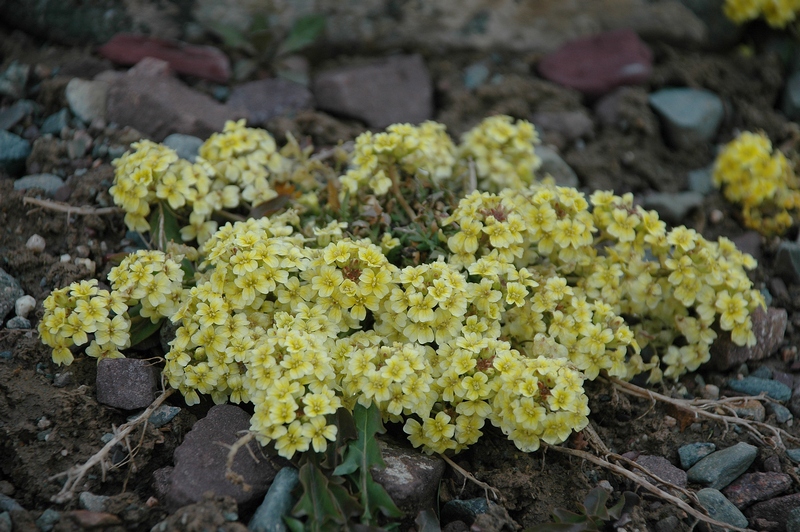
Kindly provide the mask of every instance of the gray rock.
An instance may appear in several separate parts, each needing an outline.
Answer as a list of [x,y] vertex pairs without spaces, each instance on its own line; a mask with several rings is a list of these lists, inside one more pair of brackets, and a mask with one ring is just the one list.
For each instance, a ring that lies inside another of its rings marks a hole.
[[293,115],[299,111],[313,108],[313,96],[310,90],[304,85],[276,77],[275,79],[264,79],[250,82],[234,87],[226,103],[231,107],[243,109],[246,113],[248,123],[255,126],[266,126],[268,121],[279,116]]
[[661,219],[673,224],[677,224],[684,220],[691,210],[701,207],[703,200],[703,196],[700,192],[686,191],[684,192],[655,192],[645,195],[643,202],[643,207],[648,210],[652,209],[657,211]]
[[441,514],[442,523],[447,523],[455,521],[462,521],[468,525],[472,525],[478,515],[488,513],[490,501],[485,498],[476,498],[464,500],[455,499],[448,502],[442,507]]
[[9,130],[27,116],[33,113],[37,106],[37,105],[34,101],[22,99],[17,101],[9,107],[0,111],[0,130]]
[[81,492],[79,496],[79,504],[81,508],[95,512],[106,512],[106,504],[110,497],[102,495],[96,495],[87,491],[85,492]]
[[538,146],[534,149],[536,154],[541,160],[541,165],[537,173],[540,175],[551,175],[559,186],[573,187],[577,188],[580,184],[578,177],[572,168],[553,150],[545,146]]
[[782,424],[787,422],[793,418],[793,414],[789,409],[782,405],[775,403],[769,403],[768,407],[772,414],[774,414],[777,422]]
[[800,463],[800,449],[796,448],[794,449],[787,449],[786,452],[787,457],[788,457],[792,460],[797,463]]
[[433,117],[433,86],[429,73],[422,57],[415,55],[390,56],[381,61],[366,65],[337,68],[325,71],[316,76],[313,83],[313,93],[319,109],[362,120],[372,127],[381,128],[400,122],[418,123]]
[[109,84],[105,81],[89,80],[85,80],[78,78],[74,78],[66,85],[65,92],[66,99],[73,114],[86,123],[89,123],[96,118],[105,119],[106,113],[106,106],[109,88]]
[[792,394],[791,388],[777,381],[749,376],[742,379],[732,379],[728,381],[727,385],[732,390],[750,395],[756,396],[763,392],[768,396],[778,401],[786,401],[790,399]]
[[157,381],[155,368],[145,360],[129,358],[120,358],[118,359],[103,359],[98,362],[96,384],[98,402],[116,408],[131,410],[144,408],[150,405],[155,397],[157,386]]
[[711,348],[711,359],[707,366],[713,369],[723,371],[737,366],[747,361],[760,360],[769,356],[777,349],[782,341],[786,330],[788,319],[788,312],[782,308],[769,307],[766,312],[759,306],[751,315],[753,331],[756,338],[756,345],[751,347],[745,346],[739,346],[733,343],[728,332],[721,332]]
[[0,493],[0,511],[4,511],[8,512],[15,511],[24,511],[24,508],[14,499],[4,494]]
[[775,261],[775,269],[777,274],[787,283],[800,284],[800,243],[789,241],[782,241],[779,245]]
[[731,239],[739,250],[752,256],[758,261],[760,262],[762,257],[761,246],[762,237],[757,231],[747,231]]
[[663,480],[675,485],[682,487],[686,487],[687,483],[687,476],[686,472],[678,468],[665,458],[660,456],[641,455],[636,458],[635,462],[643,467],[648,471]]
[[432,504],[436,499],[439,483],[445,468],[445,463],[441,458],[425,455],[416,450],[403,447],[381,440],[377,440],[386,468],[382,470],[372,469],[371,472],[375,481],[382,485],[399,508],[408,515],[416,515],[419,511],[430,508]]
[[[231,496],[240,506],[256,502],[263,498],[276,473],[268,460],[262,459],[255,463],[247,449],[241,448],[233,462],[233,471],[243,476],[243,481],[251,487],[247,492],[239,485],[232,482],[226,478],[226,468],[228,449],[223,445],[232,445],[250,426],[250,415],[242,409],[233,405],[216,405],[210,409],[206,417],[197,422],[174,453],[175,466],[170,476],[167,497],[167,506],[173,510],[182,506],[203,500],[203,494],[208,491],[212,491],[218,496]],[[258,450],[253,448],[254,454],[258,455]]]
[[31,322],[26,318],[20,316],[16,316],[8,320],[6,324],[6,329],[25,329],[23,330],[31,329]]
[[53,530],[55,526],[59,521],[61,517],[61,513],[51,508],[47,508],[36,520],[36,524],[39,530],[43,532],[49,532]]
[[800,119],[800,71],[792,73],[786,82],[784,93],[781,104],[781,108],[784,114],[791,120],[795,121]]
[[9,512],[5,511],[0,513],[0,532],[12,532],[12,522],[11,517]]
[[704,196],[715,190],[712,179],[712,173],[710,168],[703,168],[690,171],[688,174],[688,187],[690,191],[702,194]]
[[298,470],[293,467],[284,467],[276,475],[262,503],[258,508],[248,524],[248,530],[255,532],[285,532],[287,528],[283,521],[282,517],[290,512],[295,503],[292,491],[299,481]]
[[148,422],[154,426],[154,427],[159,428],[170,422],[181,410],[180,408],[168,405],[161,405],[153,412]]
[[53,385],[58,388],[62,388],[72,384],[73,380],[73,373],[70,371],[66,371],[64,372],[58,373],[54,376]]
[[791,513],[798,508],[800,508],[800,493],[796,493],[789,495],[775,498],[755,504],[746,510],[746,514],[751,520],[762,519],[779,523],[786,523]]
[[222,130],[226,121],[241,118],[243,113],[224,105],[220,104],[210,97],[187,86],[177,79],[168,74],[168,68],[163,68],[161,74],[157,67],[169,67],[166,62],[151,58],[145,58],[125,74],[112,81],[108,94],[106,120],[124,126],[130,126],[157,141],[161,141],[171,133],[181,133],[205,138],[218,131]]
[[744,25],[738,25],[734,23],[724,15],[723,8],[724,0],[680,0],[681,3],[692,11],[704,24],[707,30],[704,42],[705,46],[717,49],[727,49],[735,44],[743,34],[744,29]]
[[589,137],[593,134],[594,124],[589,115],[583,111],[541,111],[533,114],[530,119],[534,124],[538,130],[545,133],[556,133],[570,143],[578,139]]
[[800,507],[790,510],[786,523],[786,532],[800,532]]
[[698,461],[686,474],[689,481],[717,489],[724,488],[746,471],[756,458],[758,451],[756,447],[746,443],[741,442],[726,449],[714,452]]
[[764,407],[760,401],[754,399],[746,401],[734,407],[735,414],[741,418],[754,420],[758,422],[763,422],[766,416],[766,412]]
[[10,311],[14,308],[16,300],[25,294],[19,283],[15,278],[0,268],[0,321],[3,321]]
[[724,107],[722,101],[713,93],[703,89],[681,88],[666,88],[651,94],[649,100],[652,107],[661,118],[666,132],[668,141],[677,148],[690,149],[697,145],[711,141],[715,137],[724,113]]
[[680,521],[676,516],[672,515],[659,520],[656,524],[655,527],[656,532],[673,532],[679,529],[680,525]]
[[770,499],[785,492],[791,487],[792,481],[790,476],[784,473],[768,472],[757,472],[755,473],[745,474],[724,489],[723,492],[727,499],[740,509],[744,509],[757,502]]
[[0,77],[0,95],[6,96],[13,100],[22,99],[25,95],[25,91],[30,72],[30,66],[26,64],[20,64],[14,59]]
[[197,137],[189,135],[177,134],[178,133],[169,135],[165,138],[162,144],[176,151],[178,156],[191,162],[195,161],[200,147],[204,141]]
[[49,116],[44,120],[40,129],[40,133],[44,135],[45,134],[60,135],[62,130],[69,125],[70,115],[69,109],[65,108]]
[[40,174],[34,174],[23,177],[14,181],[14,190],[40,189],[48,196],[52,197],[58,189],[64,186],[64,181],[59,177],[53,174],[45,173]]
[[31,152],[31,144],[26,140],[10,132],[0,130],[0,170],[4,170],[11,174],[18,174],[24,170],[26,160]]
[[474,63],[465,68],[463,77],[465,89],[472,90],[484,84],[488,79],[490,74],[490,70],[488,66],[485,62],[477,62],[479,63]]
[[737,527],[744,528],[748,526],[748,520],[735,505],[728,500],[719,490],[711,488],[705,488],[697,491],[697,496],[700,503],[707,511],[710,517],[717,520]]

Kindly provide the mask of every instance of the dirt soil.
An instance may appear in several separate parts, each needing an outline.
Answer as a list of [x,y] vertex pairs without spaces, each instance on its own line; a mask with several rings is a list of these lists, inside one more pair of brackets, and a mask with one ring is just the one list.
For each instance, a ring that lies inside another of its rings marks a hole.
[[[0,176],[0,264],[38,303],[31,330],[0,329],[0,404],[0,493],[14,498],[35,519],[47,508],[68,511],[78,508],[75,502],[59,506],[49,500],[61,487],[54,475],[85,461],[102,446],[101,437],[126,421],[127,414],[98,404],[95,397],[96,360],[80,355],[69,368],[54,366],[48,348],[40,343],[35,328],[42,313],[41,303],[51,290],[88,277],[103,280],[110,267],[109,256],[129,245],[121,214],[73,215],[24,204],[23,199],[37,192],[13,190],[14,176]],[[649,85],[632,91],[620,110],[627,127],[604,127],[596,119],[592,134],[578,140],[545,135],[544,141],[558,145],[587,193],[602,187],[621,192],[675,191],[685,189],[687,172],[710,164],[714,156],[711,144],[680,152],[666,145],[645,94],[666,86],[704,87],[717,93],[729,107],[718,141],[729,141],[737,130],[764,130],[776,145],[795,141],[797,128],[774,109],[784,82],[784,68],[777,56],[759,50],[750,58],[733,51],[716,53],[683,50],[651,42],[657,63]],[[594,118],[593,104],[577,93],[544,81],[533,74],[535,58],[498,51],[492,54],[462,53],[441,57],[425,53],[437,90],[437,119],[445,123],[451,133],[458,135],[491,113],[506,113],[523,119],[538,111],[581,111]],[[502,504],[517,526],[526,527],[547,521],[554,507],[573,508],[593,486],[606,479],[618,494],[635,485],[589,463],[554,452],[521,453],[497,431],[489,430],[478,445],[454,459],[465,469],[502,492]],[[589,385],[593,425],[608,447],[621,454],[630,451],[662,456],[677,464],[677,448],[686,442],[711,441],[721,449],[739,441],[754,442],[745,434],[707,422],[695,422],[681,430],[668,422],[670,413],[663,405],[624,396],[599,383]],[[165,427],[139,436],[143,444],[131,464],[105,473],[95,470],[81,489],[113,497],[118,522],[109,529],[147,530],[168,515],[154,500],[153,470],[171,464],[172,454],[184,434],[211,406],[209,400],[188,408],[177,393],[168,402],[183,408],[177,419]],[[75,206],[107,206],[113,173],[109,157],[69,159],[62,140],[38,138],[24,174],[58,170],[69,179],[56,198]],[[45,71],[59,66],[61,74],[109,67],[88,49],[66,49],[2,29],[0,37],[3,70],[14,60]],[[311,139],[321,148],[357,135],[364,127],[315,112],[275,121],[274,134],[290,131]],[[711,238],[723,235],[734,239],[744,233],[734,208],[714,192],[683,222]],[[682,511],[640,491],[643,498],[626,530],[652,530],[658,521],[672,515],[679,517],[678,530],[689,530],[692,522]],[[700,371],[654,389],[672,396],[698,393],[698,374],[705,383],[721,385],[737,372]],[[45,117],[65,107],[63,76],[46,77],[32,97],[41,106],[36,115]],[[773,305],[786,308],[790,318],[784,346],[797,345],[800,314],[800,286],[790,285],[786,294],[775,294]],[[442,504],[452,498],[483,497],[483,490],[448,471],[440,490]],[[493,80],[472,91],[463,86],[463,68],[478,61],[490,62]],[[752,274],[759,289],[771,279],[776,240],[762,240],[759,269]],[[94,141],[124,147],[141,136],[133,130],[88,130]],[[795,371],[793,351],[779,348],[777,355],[749,366],[750,372],[762,364],[784,371]],[[218,515],[219,500],[196,506],[196,519]],[[34,254],[24,246],[33,233],[46,238],[45,252]],[[89,257],[96,265],[96,271],[60,259],[64,255]],[[79,529],[84,525],[77,516],[59,523],[59,530]],[[763,446],[753,470],[763,472],[763,461],[774,453]],[[145,358],[162,354],[157,346],[129,355]],[[709,222],[714,210],[722,212],[722,222]],[[785,429],[800,436],[796,424]]]

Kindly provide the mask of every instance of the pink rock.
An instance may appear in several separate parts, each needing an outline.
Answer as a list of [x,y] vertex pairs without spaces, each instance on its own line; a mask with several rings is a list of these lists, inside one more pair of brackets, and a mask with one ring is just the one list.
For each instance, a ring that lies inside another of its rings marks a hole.
[[126,33],[119,33],[97,50],[101,55],[121,65],[134,65],[146,57],[152,57],[166,61],[176,72],[222,83],[226,82],[230,77],[230,63],[228,57],[216,47],[192,45],[175,40],[171,40]]
[[537,66],[540,74],[547,79],[567,87],[574,88],[591,97],[601,96],[622,85],[634,85],[646,82],[652,71],[652,52],[639,38],[635,32],[624,29],[599,34],[592,37],[571,41],[555,52],[544,57]]

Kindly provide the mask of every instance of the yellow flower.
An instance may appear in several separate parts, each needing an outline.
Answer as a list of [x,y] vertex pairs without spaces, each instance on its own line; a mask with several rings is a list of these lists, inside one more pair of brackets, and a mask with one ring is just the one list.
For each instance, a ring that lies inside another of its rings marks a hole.
[[327,441],[335,441],[338,430],[337,425],[327,425],[324,416],[320,415],[311,418],[308,423],[304,424],[302,432],[304,437],[309,439],[315,452],[320,453],[324,452],[327,448]]

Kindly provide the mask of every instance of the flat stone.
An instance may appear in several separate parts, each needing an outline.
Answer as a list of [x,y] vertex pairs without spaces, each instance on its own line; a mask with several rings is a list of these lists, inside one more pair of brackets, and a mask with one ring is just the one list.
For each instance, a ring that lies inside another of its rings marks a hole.
[[772,414],[774,414],[777,422],[782,424],[786,423],[793,418],[793,414],[789,409],[782,405],[775,403],[769,403],[768,408]]
[[386,468],[382,470],[375,469],[371,470],[374,480],[383,486],[397,506],[408,515],[416,515],[419,511],[431,508],[435,500],[441,478],[445,468],[445,463],[441,458],[426,455],[416,450],[404,447],[379,439],[378,443]]
[[4,321],[11,310],[15,308],[16,301],[21,297],[25,295],[20,283],[12,276],[0,268],[0,321]]
[[784,337],[788,320],[788,315],[786,310],[782,308],[768,307],[766,312],[759,306],[751,315],[753,331],[756,338],[756,345],[751,347],[745,346],[739,346],[732,342],[729,332],[722,331],[711,347],[711,357],[708,367],[715,370],[723,371],[737,366],[745,362],[764,359],[769,356],[778,348]]
[[675,466],[671,462],[665,458],[660,456],[641,455],[636,458],[635,462],[643,467],[650,472],[663,480],[680,487],[686,487],[687,483],[687,476],[686,472]]
[[743,510],[754,503],[770,499],[785,492],[791,487],[792,481],[790,476],[784,473],[764,472],[757,472],[743,475],[723,490],[722,490],[727,499],[740,509]]
[[756,400],[749,400],[734,407],[734,412],[741,418],[754,420],[758,422],[763,422],[766,416],[766,410],[760,401]]
[[661,218],[669,223],[677,225],[693,210],[702,206],[704,197],[700,192],[685,191],[683,192],[655,192],[647,194],[644,198],[643,203],[644,208],[650,210],[656,210]]
[[622,85],[634,85],[646,82],[652,72],[652,52],[633,30],[623,29],[599,34],[592,37],[584,38],[569,42],[556,51],[544,57],[538,64],[539,73],[545,78],[561,85],[575,89],[591,97],[599,97]]
[[280,116],[291,116],[302,110],[313,109],[313,96],[310,90],[303,85],[283,79],[277,78],[252,81],[234,87],[226,103],[231,107],[244,109],[248,124],[255,126],[266,126],[270,119]]
[[156,370],[148,361],[130,358],[120,358],[116,359],[103,359],[98,362],[96,384],[98,402],[116,408],[131,410],[144,408],[150,405],[154,399],[157,389]]
[[686,470],[690,468],[703,458],[716,450],[716,446],[714,443],[706,442],[700,442],[683,445],[678,450],[679,458],[681,463],[681,467]]
[[394,123],[406,122],[415,124],[430,119],[433,114],[433,85],[429,73],[421,55],[394,55],[372,64],[336,68],[322,72],[315,77],[312,90],[318,108],[329,112],[362,120],[372,127],[383,128]]
[[31,146],[30,142],[17,135],[6,131],[0,130],[0,169],[4,170],[10,174],[15,175],[23,171],[25,167],[26,158],[31,154]]
[[242,409],[234,405],[224,404],[212,407],[205,418],[198,421],[186,435],[182,444],[175,450],[174,457],[175,466],[170,476],[167,503],[168,507],[173,510],[182,506],[201,501],[205,492],[210,491],[217,496],[228,496],[233,498],[238,505],[248,505],[262,500],[277,473],[267,460],[254,461],[247,449],[241,448],[233,462],[232,470],[243,477],[244,482],[252,488],[247,492],[239,485],[232,482],[226,478],[226,467],[228,450],[224,445],[231,445],[246,431],[250,429],[250,415]]
[[721,489],[725,487],[747,470],[756,458],[758,451],[756,447],[740,441],[735,445],[710,454],[699,461],[687,471],[687,477],[690,482],[701,484],[716,489]]
[[[159,74],[158,64],[169,67],[166,63],[157,59],[145,58],[125,75],[119,77],[111,83],[108,94],[106,121],[134,128],[159,142],[172,133],[181,133],[206,138],[215,132],[222,130],[227,120],[235,120],[242,117],[241,112],[218,103],[212,98],[187,86],[175,78],[168,75]],[[147,76],[146,72],[152,72],[157,75]]]
[[36,520],[36,524],[39,530],[43,532],[49,532],[53,530],[55,526],[55,524],[59,522],[61,518],[61,513],[54,509],[48,507]]
[[787,449],[786,452],[787,457],[788,457],[793,461],[797,463],[800,463],[800,449],[796,448],[794,449]]
[[49,116],[44,120],[40,129],[40,133],[44,135],[45,134],[60,135],[62,130],[69,125],[70,113],[69,108],[64,108],[59,111]]
[[458,521],[464,522],[468,525],[472,525],[478,515],[488,513],[490,501],[485,498],[476,498],[463,500],[455,499],[448,502],[442,507],[441,514],[441,518],[443,523]]
[[204,141],[197,137],[189,135],[179,134],[171,134],[162,141],[162,144],[176,151],[179,157],[187,160],[191,162],[195,161],[200,147]]
[[106,115],[106,106],[109,88],[108,83],[103,81],[85,80],[78,78],[73,78],[67,85],[65,91],[65,95],[71,111],[84,122],[88,123],[97,118],[104,119]]
[[566,141],[570,143],[578,139],[590,137],[593,134],[594,124],[590,116],[585,111],[543,111],[534,113],[529,120],[534,124],[537,130],[544,133],[556,133]]
[[181,74],[198,77],[220,83],[224,83],[229,80],[231,71],[229,57],[217,48],[212,46],[192,45],[181,41],[159,38],[136,34],[119,33],[97,50],[99,54],[118,64],[127,66],[136,64],[146,57],[156,58],[167,62],[173,70]]
[[0,110],[0,130],[8,130],[10,129],[32,113],[36,108],[37,104],[30,100],[26,100],[22,99],[13,103],[10,107]]
[[545,146],[536,146],[535,151],[536,155],[541,159],[541,165],[537,172],[540,175],[549,175],[553,177],[557,185],[576,188],[580,186],[580,183],[576,173],[555,151]]
[[703,89],[681,88],[666,88],[653,93],[649,97],[650,104],[662,120],[668,141],[675,147],[683,149],[690,149],[700,144],[709,142],[715,137],[724,114],[724,106],[719,97],[710,91]]
[[792,392],[791,388],[777,381],[749,376],[742,379],[732,379],[728,381],[727,386],[732,390],[749,395],[756,396],[763,392],[769,397],[778,401],[787,401],[791,398]]
[[45,173],[40,174],[34,174],[23,177],[14,181],[14,190],[40,189],[48,196],[53,197],[58,190],[65,184],[61,178],[53,174]]
[[26,318],[20,316],[16,316],[8,320],[6,324],[6,329],[19,329],[26,330],[32,328],[31,322]]
[[748,526],[748,520],[735,505],[730,502],[719,490],[711,488],[706,488],[699,490],[696,494],[700,503],[707,511],[710,517],[717,520],[737,527],[744,528]]
[[688,172],[688,187],[690,191],[696,192],[706,196],[715,190],[712,179],[712,172],[710,168],[702,168]]
[[298,470],[290,466],[282,468],[275,477],[265,497],[248,524],[248,530],[252,532],[277,532],[287,530],[282,517],[288,514],[296,502],[291,492],[299,482]]
[[106,504],[110,497],[103,495],[96,495],[87,491],[85,492],[81,492],[79,496],[79,504],[83,509],[95,512],[102,512],[106,511]]
[[752,520],[759,519],[780,523],[786,523],[792,511],[800,507],[800,493],[793,494],[775,498],[754,504],[745,511],[746,515]]
[[792,284],[800,284],[800,243],[784,240],[779,244],[774,264],[776,273],[787,283]]

